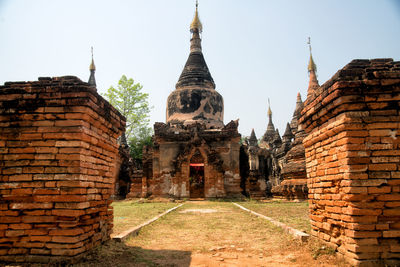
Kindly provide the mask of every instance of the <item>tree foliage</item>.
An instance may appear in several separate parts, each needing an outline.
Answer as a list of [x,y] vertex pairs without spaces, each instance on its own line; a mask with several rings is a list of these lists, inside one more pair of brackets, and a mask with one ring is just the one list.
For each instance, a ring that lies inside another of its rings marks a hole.
[[112,86],[108,89],[104,96],[122,115],[126,117],[126,138],[130,147],[132,157],[136,160],[141,159],[142,155],[142,149],[143,145],[149,145],[151,142],[152,130],[149,126],[149,117],[150,107],[148,101],[148,94],[141,91],[143,87],[140,83],[135,83],[132,78],[128,78],[124,75],[122,75],[116,88]]

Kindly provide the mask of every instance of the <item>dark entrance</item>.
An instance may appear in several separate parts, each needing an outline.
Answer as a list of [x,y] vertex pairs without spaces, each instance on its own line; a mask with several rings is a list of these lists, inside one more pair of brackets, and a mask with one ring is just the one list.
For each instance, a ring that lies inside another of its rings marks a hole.
[[200,151],[196,151],[191,160],[190,165],[189,181],[190,185],[190,198],[204,198],[204,177],[204,162],[203,158],[199,152]]

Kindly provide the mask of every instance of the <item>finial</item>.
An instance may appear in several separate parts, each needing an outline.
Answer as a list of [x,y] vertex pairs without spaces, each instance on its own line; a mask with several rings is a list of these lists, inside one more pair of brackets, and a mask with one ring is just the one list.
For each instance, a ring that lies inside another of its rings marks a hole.
[[272,112],[270,106],[270,100],[268,97],[268,116],[271,117],[272,116]]
[[91,47],[91,53],[92,59],[89,70],[95,70],[96,68],[95,67],[93,55],[93,47]]
[[303,103],[302,102],[301,96],[300,92],[298,92],[297,97],[297,102]]
[[307,44],[309,45],[310,57],[308,68],[308,72],[316,72],[317,68],[315,63],[314,62],[312,55],[311,41],[309,36],[308,38],[308,40]]
[[89,68],[90,72],[90,76],[88,82],[88,84],[94,87],[96,87],[95,72],[96,68],[95,67],[93,56],[93,47],[91,47],[91,52],[92,58],[91,63]]
[[198,11],[198,0],[196,0],[196,6],[195,15],[192,22],[190,26],[190,30],[192,33],[196,31],[197,30],[200,34],[202,31],[202,25],[199,18]]

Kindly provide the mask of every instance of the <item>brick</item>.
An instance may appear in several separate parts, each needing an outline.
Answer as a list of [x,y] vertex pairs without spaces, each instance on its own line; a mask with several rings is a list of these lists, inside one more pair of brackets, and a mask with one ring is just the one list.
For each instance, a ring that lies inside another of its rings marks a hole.
[[33,189],[31,188],[20,188],[16,189],[12,189],[11,192],[12,195],[31,195],[33,191]]
[[56,194],[60,194],[60,189],[58,188],[51,189],[43,188],[38,188],[33,190],[33,194],[38,195],[45,195]]
[[29,240],[35,242],[49,242],[51,241],[51,237],[49,236],[45,236],[43,235],[39,236],[31,235],[30,237],[29,235]]
[[87,200],[87,196],[81,195],[37,195],[33,197],[36,202],[84,202]]
[[70,249],[52,249],[51,252],[52,250],[51,254],[54,255],[72,256],[79,254],[85,251],[85,247],[80,247],[82,248]]
[[80,228],[75,228],[73,229],[62,229],[50,230],[49,235],[53,236],[75,236],[83,234],[85,232]]
[[22,216],[22,222],[27,223],[43,223],[54,222],[56,221],[56,217],[54,216]]
[[57,141],[55,145],[57,147],[81,147],[83,142],[79,141]]
[[52,209],[53,207],[53,203],[11,203],[10,205],[10,209],[15,209],[19,210],[26,209]]
[[17,224],[9,224],[8,228],[9,227],[11,229],[19,230],[24,229],[31,229],[32,227],[32,225],[30,224],[19,223]]
[[48,248],[66,249],[70,249],[84,247],[84,243],[82,242],[79,242],[70,244],[66,243],[48,243],[44,245]]
[[[48,235],[48,231],[50,231],[46,228],[36,228],[38,229],[34,229],[28,230],[26,231],[28,235],[36,235],[34,236]],[[36,224],[35,226],[37,226]]]
[[1,223],[20,223],[21,221],[21,217],[8,216],[4,216],[2,217],[1,218]]
[[85,211],[81,210],[71,210],[59,209],[55,209],[53,210],[52,211],[52,215],[62,216],[71,217],[78,217],[85,214]]
[[386,209],[383,211],[383,215],[386,216],[400,216],[400,208],[392,208],[390,209]]
[[346,228],[345,233],[345,235],[349,237],[360,238],[378,238],[382,236],[382,233],[379,231],[365,231],[347,230]]
[[55,208],[58,209],[85,209],[90,207],[90,202],[80,202],[72,203],[64,202],[62,203],[55,203]]
[[389,186],[383,186],[381,187],[368,187],[368,194],[386,194],[391,192],[391,187]]
[[13,175],[9,176],[8,180],[12,182],[17,181],[31,181],[32,179],[32,174],[21,174],[19,175]]
[[23,170],[24,173],[43,173],[44,171],[44,167],[24,167]]
[[400,230],[390,230],[388,231],[383,231],[383,237],[386,238],[396,238],[400,237]]
[[48,255],[51,254],[51,250],[45,249],[32,248],[30,251],[31,254]]
[[397,164],[393,164],[387,163],[389,164],[369,164],[368,167],[370,171],[395,171],[397,168]]
[[28,249],[22,248],[12,248],[8,250],[8,254],[11,255],[15,255],[19,254],[24,255],[28,252]]
[[36,147],[35,149],[37,154],[38,153],[49,153],[56,154],[58,152],[58,148],[54,147]]
[[27,210],[23,211],[23,214],[26,215],[45,215],[45,210]]
[[69,236],[61,235],[63,236],[58,235],[60,236],[51,236],[51,241],[55,243],[79,243],[77,242],[81,241],[79,236]]
[[8,230],[5,232],[5,236],[10,237],[22,236],[25,235],[25,230]]

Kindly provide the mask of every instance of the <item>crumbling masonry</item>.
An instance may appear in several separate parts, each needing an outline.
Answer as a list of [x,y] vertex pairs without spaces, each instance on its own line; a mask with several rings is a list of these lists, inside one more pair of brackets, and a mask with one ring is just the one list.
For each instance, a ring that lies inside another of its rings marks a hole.
[[41,78],[34,82],[9,82],[0,87],[0,243],[0,261],[19,262],[45,262],[64,261],[88,250],[101,242],[109,239],[113,224],[113,215],[110,198],[114,187],[118,149],[117,139],[125,129],[125,120],[111,105],[98,95],[95,88],[73,76],[54,78]]
[[309,193],[310,215],[312,226],[312,234],[334,246],[351,264],[358,265],[373,266],[387,264],[394,265],[399,263],[400,255],[400,62],[395,62],[391,59],[376,59],[374,60],[354,60],[337,73],[322,86],[309,90],[300,121],[308,135],[303,142],[306,153],[306,163]]

